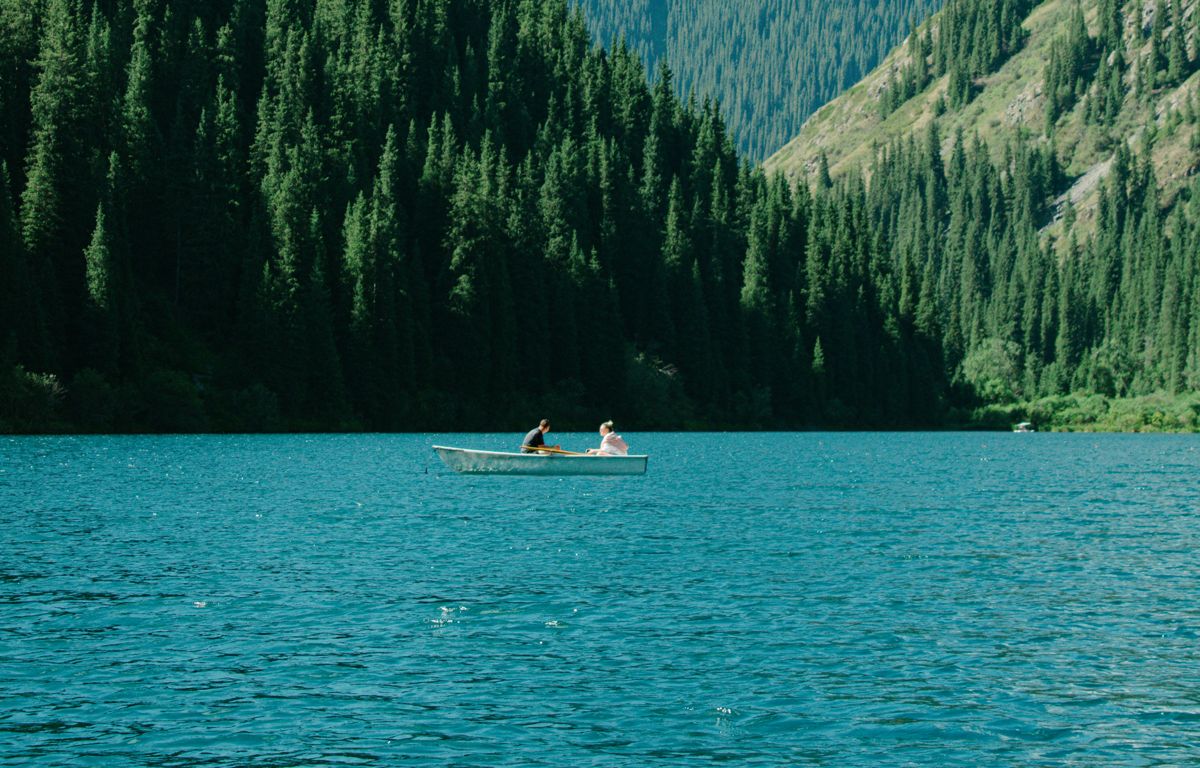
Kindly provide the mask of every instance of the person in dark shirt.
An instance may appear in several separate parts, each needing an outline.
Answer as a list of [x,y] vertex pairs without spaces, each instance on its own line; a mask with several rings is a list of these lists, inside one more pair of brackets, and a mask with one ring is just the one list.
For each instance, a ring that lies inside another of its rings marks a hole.
[[548,419],[541,419],[539,426],[530,431],[525,437],[523,441],[522,448],[522,453],[534,453],[538,447],[547,447],[557,449],[561,447],[557,445],[553,446],[545,446],[544,434],[550,432],[550,423]]

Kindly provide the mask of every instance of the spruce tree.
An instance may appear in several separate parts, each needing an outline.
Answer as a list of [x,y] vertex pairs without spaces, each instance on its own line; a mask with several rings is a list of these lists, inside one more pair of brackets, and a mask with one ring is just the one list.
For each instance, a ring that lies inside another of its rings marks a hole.
[[[666,305],[664,310],[672,317],[672,325],[678,327],[681,320],[691,315],[688,303],[691,292],[690,285],[694,255],[692,240],[688,224],[688,213],[678,177],[672,180],[668,195],[667,211],[664,232],[662,256],[667,282],[667,294],[657,298]],[[663,350],[669,358],[679,361],[679,349]],[[679,343],[687,342],[686,332],[681,329]]]
[[400,206],[401,158],[398,135],[394,126],[389,126],[385,138],[371,199],[370,222],[371,241],[375,255],[379,289],[375,311],[377,359],[386,385],[382,399],[386,409],[393,418],[399,407],[398,395],[410,386],[413,373],[412,306],[413,274],[407,249],[407,221],[403,210]]
[[1098,13],[1099,21],[1099,42],[1107,54],[1122,50],[1122,43],[1124,23],[1123,9],[1120,0],[1100,0]]
[[102,371],[110,371],[115,368],[119,357],[118,318],[113,246],[106,220],[105,204],[101,204],[97,209],[95,227],[90,244],[84,252],[87,284],[87,321],[84,359],[89,366]]
[[74,330],[68,326],[64,305],[74,307],[82,294],[83,276],[78,264],[86,236],[80,223],[86,198],[86,179],[79,176],[83,168],[82,131],[83,74],[82,43],[78,5],[72,0],[51,0],[47,3],[41,42],[35,65],[37,75],[30,94],[32,114],[31,140],[26,169],[26,185],[21,198],[21,224],[23,243],[29,259],[31,288],[47,324],[46,342],[35,343],[28,361],[35,369],[52,370],[60,363],[62,354],[71,355],[68,338]]
[[153,41],[151,37],[153,30],[150,3],[143,0],[136,4],[136,20],[134,25],[133,40],[127,71],[127,81],[123,100],[122,121],[123,140],[131,171],[135,179],[144,181],[150,170],[150,166],[158,151],[158,143],[155,137],[156,129],[151,111],[152,65],[151,61]]
[[1163,0],[1156,0],[1150,34],[1150,47],[1147,78],[1148,90],[1152,90],[1159,84],[1160,75],[1166,64],[1164,33],[1166,28],[1166,7]]
[[1166,74],[1167,82],[1171,84],[1178,84],[1183,80],[1187,64],[1187,53],[1185,45],[1185,33],[1181,0],[1171,0],[1171,26],[1167,42],[1167,65]]
[[24,248],[18,229],[18,223],[14,214],[10,180],[7,165],[0,160],[0,273],[5,277],[0,283],[0,354],[7,355],[10,351],[20,360],[36,360],[40,355],[40,347],[46,343],[40,317],[41,308],[32,300],[35,295],[30,284]]

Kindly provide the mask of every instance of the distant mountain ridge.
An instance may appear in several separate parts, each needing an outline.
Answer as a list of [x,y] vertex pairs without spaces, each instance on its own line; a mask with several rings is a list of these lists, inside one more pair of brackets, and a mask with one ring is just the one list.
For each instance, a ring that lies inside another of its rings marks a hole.
[[813,0],[764,0],[752,4],[719,0],[579,0],[595,38],[606,46],[623,38],[652,69],[659,63],[666,63],[675,71],[679,94],[718,97],[738,148],[752,160],[762,160],[794,136],[810,113],[859,80],[908,32],[910,26],[941,6],[943,0],[853,0],[831,4]]
[[[1007,143],[1021,138],[1052,143],[1064,169],[1064,185],[1057,190],[1060,216],[1069,201],[1073,216],[1088,225],[1099,204],[1098,185],[1111,169],[1118,144],[1124,139],[1135,150],[1149,137],[1149,157],[1165,201],[1172,201],[1200,170],[1200,153],[1193,128],[1200,105],[1200,71],[1194,71],[1200,43],[1200,3],[1195,0],[1120,2],[1113,0],[1049,0],[1034,4],[1022,22],[1025,39],[1018,51],[994,71],[975,79],[971,99],[958,107],[951,103],[952,75],[930,76],[927,85],[890,106],[886,103],[912,68],[915,45],[910,41],[897,47],[860,82],[811,116],[794,139],[764,162],[768,171],[781,171],[791,177],[816,174],[824,161],[834,177],[870,167],[878,147],[924,132],[931,123],[936,127],[946,154],[957,132],[985,140],[998,158]],[[939,13],[926,22],[915,37],[936,36],[944,15]],[[1047,83],[1061,79],[1062,59],[1078,55],[1069,83]],[[1061,226],[1048,227],[1045,234],[1062,234]],[[1170,19],[1177,12],[1181,21],[1178,31]],[[1171,63],[1173,45],[1181,61]],[[1063,51],[1074,44],[1079,54]]]

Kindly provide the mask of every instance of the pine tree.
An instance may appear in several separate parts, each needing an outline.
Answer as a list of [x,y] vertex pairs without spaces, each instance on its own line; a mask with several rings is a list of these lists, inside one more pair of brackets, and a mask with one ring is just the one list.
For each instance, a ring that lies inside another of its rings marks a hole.
[[823,408],[829,391],[827,380],[828,374],[825,354],[821,339],[818,335],[815,341],[812,350],[810,367],[814,389],[814,398],[817,404],[818,414],[814,414],[820,418],[820,412]]
[[1092,42],[1088,34],[1081,5],[1078,1],[1073,6],[1066,35],[1053,44],[1045,75],[1046,111],[1046,134],[1051,134],[1058,117],[1072,107],[1085,90],[1093,57]]
[[770,285],[770,247],[769,216],[766,195],[760,197],[752,209],[748,237],[748,245],[741,283],[741,305],[744,310],[766,319],[770,317],[773,311],[772,302],[772,291]]
[[29,259],[31,287],[46,323],[47,339],[30,350],[29,363],[37,369],[53,371],[62,352],[69,355],[68,336],[73,329],[68,328],[63,305],[74,306],[82,292],[82,271],[75,267],[85,239],[79,223],[84,202],[86,181],[78,175],[83,166],[83,151],[77,144],[83,134],[81,125],[83,93],[82,35],[78,20],[78,9],[73,0],[49,0],[36,66],[37,76],[30,95],[32,113],[31,142],[26,169],[26,185],[21,197],[21,225],[24,245]]
[[451,340],[460,356],[459,368],[470,372],[470,384],[485,392],[493,386],[490,376],[493,369],[490,326],[492,292],[489,278],[488,259],[499,257],[494,244],[497,226],[488,203],[491,196],[495,194],[487,169],[481,159],[468,155],[463,158],[457,174],[455,191],[452,198],[450,219],[452,223],[446,242],[451,251],[449,309],[455,331]]
[[21,360],[37,360],[45,343],[44,330],[41,323],[41,309],[32,299],[34,295],[30,284],[25,254],[13,208],[9,175],[6,164],[0,160],[0,273],[5,277],[0,283],[0,355],[6,356],[11,353]]
[[371,237],[379,271],[380,292],[376,310],[377,335],[375,343],[378,350],[387,393],[383,400],[393,417],[399,408],[398,395],[411,385],[413,373],[413,315],[412,296],[414,275],[407,250],[407,222],[404,210],[400,207],[401,157],[398,135],[393,125],[386,132],[372,196],[370,218]]
[[1156,0],[1150,33],[1151,41],[1148,65],[1147,82],[1148,90],[1154,89],[1158,84],[1166,62],[1163,48],[1165,43],[1164,36],[1166,25],[1166,7],[1163,0]]
[[1183,22],[1183,14],[1180,0],[1171,0],[1171,26],[1167,42],[1167,68],[1166,75],[1168,83],[1175,84],[1182,82],[1187,67],[1187,54],[1185,46],[1185,32]]
[[1106,53],[1114,53],[1122,50],[1122,43],[1124,23],[1124,17],[1122,5],[1119,0],[1100,0],[1099,7],[1099,41],[1101,46]]
[[91,241],[84,253],[86,269],[88,299],[86,307],[88,318],[86,326],[85,359],[90,366],[99,370],[113,370],[119,358],[118,319],[113,247],[106,219],[105,205],[101,204],[97,210],[95,227]]
[[361,192],[357,199],[348,206],[345,214],[343,235],[344,249],[343,261],[345,277],[350,298],[349,338],[346,359],[348,366],[347,376],[352,398],[359,409],[365,410],[371,406],[376,376],[371,355],[372,323],[374,312],[373,275],[375,271],[375,249],[371,237],[368,201]]
[[949,70],[949,78],[947,90],[948,99],[952,107],[959,108],[968,103],[972,96],[972,81],[966,66],[961,63],[951,63]]
[[[666,310],[673,318],[673,325],[678,325],[678,320],[690,314],[687,303],[690,293],[691,268],[694,258],[693,245],[687,221],[688,215],[680,181],[677,177],[672,180],[668,195],[667,211],[663,243],[662,258],[667,275],[668,287],[667,295],[658,299],[667,303]],[[677,350],[665,350],[670,358],[678,359]]]
[[154,136],[156,129],[151,113],[150,100],[152,81],[151,60],[152,22],[149,0],[141,0],[137,5],[133,41],[128,68],[128,77],[123,102],[122,125],[124,142],[132,174],[136,179],[143,179],[149,171],[150,164],[157,153],[157,143]]

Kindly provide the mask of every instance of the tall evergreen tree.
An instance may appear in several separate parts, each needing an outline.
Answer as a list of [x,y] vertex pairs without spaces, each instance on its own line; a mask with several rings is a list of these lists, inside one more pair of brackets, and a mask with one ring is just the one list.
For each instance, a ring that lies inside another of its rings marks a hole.
[[26,169],[26,184],[21,201],[22,238],[29,258],[31,288],[46,320],[49,338],[30,352],[29,364],[38,369],[52,369],[71,357],[74,329],[69,325],[64,306],[77,306],[83,288],[82,271],[76,265],[86,237],[82,225],[84,206],[93,207],[86,191],[86,180],[80,178],[80,170],[86,168],[86,157],[80,142],[83,136],[84,73],[80,11],[74,0],[48,0],[42,36],[35,67],[37,75],[30,94],[32,113],[31,140]]
[[1167,62],[1166,77],[1169,84],[1176,84],[1182,81],[1187,65],[1187,54],[1185,44],[1186,31],[1184,27],[1181,0],[1171,0],[1171,25],[1167,45]]
[[30,300],[33,286],[30,285],[24,250],[14,213],[7,165],[0,160],[0,272],[4,278],[0,287],[0,356],[6,364],[14,356],[20,359],[36,359],[38,343],[44,344],[44,331],[40,325],[40,307]]
[[86,312],[88,316],[84,358],[93,368],[112,368],[119,358],[117,291],[112,238],[106,220],[105,204],[101,203],[97,210],[95,228],[90,244],[84,252],[86,266],[87,288]]

